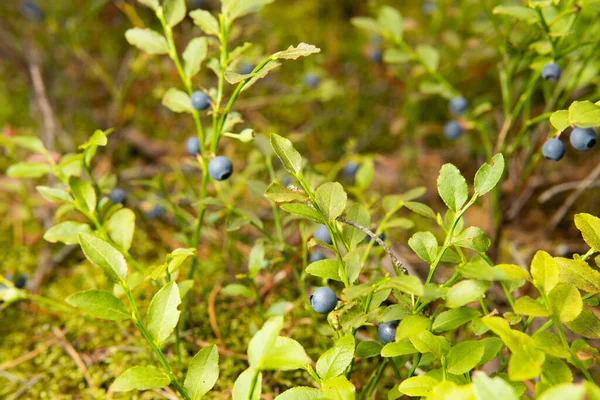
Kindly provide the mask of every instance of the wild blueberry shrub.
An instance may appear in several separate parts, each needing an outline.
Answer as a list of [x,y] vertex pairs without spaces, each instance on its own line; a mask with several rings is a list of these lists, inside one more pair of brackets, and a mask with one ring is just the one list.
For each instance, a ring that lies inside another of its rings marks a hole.
[[[565,155],[563,132],[577,151],[593,149],[600,124],[600,102],[568,101],[563,95],[581,79],[581,62],[594,54],[596,29],[582,31],[579,5],[530,0],[526,6],[481,4],[498,38],[501,112],[493,116],[494,105],[471,93],[461,93],[442,73],[443,60],[434,45],[409,46],[403,16],[391,6],[378,9],[377,18],[357,17],[352,23],[373,34],[368,59],[374,63],[417,65],[419,79],[408,82],[422,96],[443,97],[442,108],[451,121],[438,131],[453,140],[464,134],[464,145],[486,161],[472,177],[448,162],[442,166],[435,184],[444,208],[434,212],[423,187],[381,197],[370,187],[376,172],[372,157],[351,155],[334,167],[320,168],[302,157],[289,139],[277,134],[258,134],[251,128],[238,130],[243,118],[234,109],[239,96],[285,60],[311,55],[320,49],[304,43],[275,53],[254,65],[241,60],[248,46],[229,47],[239,18],[259,10],[271,0],[224,0],[218,16],[201,8],[188,14],[205,35],[191,40],[180,55],[172,30],[188,15],[184,0],[138,0],[156,15],[162,31],[137,27],[126,32],[127,40],[147,55],[168,55],[181,79],[181,88],[166,89],[161,101],[171,112],[191,115],[196,131],[184,146],[199,182],[193,201],[169,192],[160,178],[140,183],[149,189],[138,210],[135,197],[115,187],[123,183],[95,172],[94,156],[108,145],[111,130],[98,130],[75,152],[55,156],[39,139],[29,136],[3,137],[2,145],[27,151],[32,157],[9,166],[7,176],[37,180],[50,176],[46,184],[35,187],[43,198],[57,206],[55,222],[43,235],[48,242],[80,247],[86,259],[104,274],[110,286],[93,280],[92,288],[75,292],[60,303],[27,291],[23,274],[14,283],[4,271],[0,276],[1,310],[21,300],[62,312],[111,321],[120,328],[134,327],[151,353],[141,365],[116,365],[118,376],[109,383],[108,392],[149,391],[193,400],[207,396],[227,368],[240,372],[233,383],[218,394],[235,399],[346,399],[419,397],[437,399],[599,398],[592,365],[600,359],[594,340],[600,339],[598,312],[600,232],[600,219],[584,212],[575,215],[575,224],[587,246],[584,254],[567,258],[538,251],[529,265],[494,262],[491,240],[482,228],[468,225],[466,214],[474,205],[488,203],[495,213],[500,212],[501,183],[510,165],[524,169],[523,182],[542,157],[557,161]],[[205,283],[202,277],[208,268],[225,268],[217,262],[208,267],[198,249],[217,231],[223,231],[224,258],[245,266],[223,287],[215,286],[206,300],[214,303],[216,294],[247,299],[260,318],[261,327],[247,321],[230,321],[248,333],[247,355],[230,354],[210,314],[200,322],[191,313],[189,293]],[[135,237],[147,221],[136,221],[139,210],[148,220],[171,219],[184,246],[169,250],[162,261],[141,262]],[[290,313],[291,301],[265,304],[264,295],[273,284],[263,277],[268,272],[286,282],[303,307]],[[258,210],[240,200],[240,183],[256,175],[257,163],[271,183],[252,181],[243,186],[269,205]],[[184,342],[193,320],[215,330],[214,338],[200,344]],[[307,325],[320,345],[310,349],[292,337],[299,325]],[[245,160],[234,157],[228,140],[254,144],[258,150]],[[408,252],[428,268],[428,275],[420,280],[403,260]],[[400,257],[392,230],[415,230]],[[202,67],[216,73],[217,87],[207,87],[197,77]],[[515,23],[527,26],[527,35],[512,42],[505,31]],[[423,12],[438,18],[445,5],[424,1]],[[321,90],[325,86],[316,75],[304,85]],[[536,92],[547,102],[542,108],[533,107]],[[247,228],[260,235],[246,243]],[[548,119],[553,128],[549,136],[543,127]]]

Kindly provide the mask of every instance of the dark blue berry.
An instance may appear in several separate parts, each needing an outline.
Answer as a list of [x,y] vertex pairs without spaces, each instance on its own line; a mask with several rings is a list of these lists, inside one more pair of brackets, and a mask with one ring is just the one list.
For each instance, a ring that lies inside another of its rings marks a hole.
[[189,7],[188,7],[190,10],[202,8],[205,6],[205,0],[189,0]]
[[304,84],[309,88],[313,89],[317,88],[320,82],[320,77],[317,75],[313,73],[306,73],[303,78]]
[[325,224],[320,224],[316,229],[314,233],[314,238],[319,240],[328,244],[333,244],[332,239],[327,228]]
[[462,127],[458,121],[453,120],[448,122],[444,125],[444,134],[447,138],[452,140],[456,139],[461,136],[463,132],[463,128]]
[[228,179],[232,175],[233,171],[233,165],[231,161],[227,157],[223,156],[217,156],[210,161],[208,165],[208,172],[211,177],[212,178],[218,181],[222,181]]
[[192,156],[196,156],[201,153],[200,152],[200,142],[198,138],[199,137],[192,136],[191,138],[190,136],[186,142],[186,152]]
[[395,341],[396,331],[399,321],[391,321],[383,323],[378,326],[378,336],[382,343],[385,344],[390,343]]
[[247,62],[242,62],[240,65],[239,72],[244,75],[252,73],[253,69],[254,71],[255,66],[254,64]]
[[24,289],[26,285],[27,281],[27,277],[25,274],[21,274],[17,280],[15,281],[14,286],[19,289]]
[[554,161],[558,161],[564,157],[565,147],[561,140],[557,138],[553,138],[546,141],[543,145],[542,150],[543,156],[547,159]]
[[337,302],[337,297],[331,289],[327,287],[320,287],[315,290],[309,299],[311,307],[315,310],[314,311],[320,314],[327,314],[335,309]]
[[283,179],[283,183],[285,187],[289,186],[292,182],[292,178],[291,177],[287,177]]
[[146,217],[149,219],[156,219],[161,217],[165,212],[165,208],[160,205],[155,205],[151,210],[146,213]]
[[570,143],[576,150],[581,151],[587,151],[594,147],[598,139],[595,129],[591,128],[581,128],[575,127],[571,133],[570,138]]
[[109,197],[110,201],[115,204],[124,204],[127,198],[127,194],[125,190],[119,188],[115,188],[110,192]]
[[368,59],[373,63],[380,64],[383,60],[383,53],[381,49],[374,49],[368,52]]
[[561,74],[561,69],[559,65],[555,63],[549,63],[543,66],[541,74],[543,78],[544,79],[548,81],[554,82],[558,80],[560,78]]
[[462,114],[466,111],[468,106],[468,102],[465,98],[461,96],[459,96],[452,98],[449,102],[448,107],[451,113],[457,115]]
[[349,162],[344,165],[343,171],[346,176],[350,177],[354,177],[360,167],[360,164],[356,162]]
[[193,107],[197,110],[203,111],[208,109],[210,105],[210,99],[208,95],[202,91],[196,91],[192,93],[191,98],[191,103]]
[[327,258],[325,254],[323,252],[319,251],[316,251],[312,252],[309,259],[310,263],[311,263],[323,260]]
[[44,13],[40,7],[33,1],[29,0],[21,3],[21,10],[24,15],[28,18],[36,22],[41,22],[44,18]]

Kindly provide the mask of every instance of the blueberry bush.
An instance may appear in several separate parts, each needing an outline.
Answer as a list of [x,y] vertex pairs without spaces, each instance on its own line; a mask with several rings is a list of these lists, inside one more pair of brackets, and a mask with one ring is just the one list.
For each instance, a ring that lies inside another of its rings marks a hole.
[[[600,0],[539,0],[517,1],[485,0],[395,2],[234,0],[209,1],[141,0],[90,2],[89,9],[76,12],[77,2],[42,6],[32,0],[0,7],[9,24],[0,34],[15,41],[0,46],[2,80],[0,96],[8,105],[0,111],[1,149],[0,238],[4,252],[0,276],[0,396],[8,398],[231,398],[235,400],[384,399],[600,399],[600,221],[597,142],[600,123],[600,22]],[[42,54],[54,59],[54,71],[43,74]],[[17,73],[24,64],[26,80]]]

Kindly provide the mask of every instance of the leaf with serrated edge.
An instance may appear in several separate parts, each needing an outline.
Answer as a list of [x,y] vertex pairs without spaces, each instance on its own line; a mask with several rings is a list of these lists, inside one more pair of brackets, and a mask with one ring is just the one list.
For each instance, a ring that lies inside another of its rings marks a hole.
[[169,47],[166,40],[162,35],[155,31],[150,29],[136,28],[126,30],[125,37],[130,44],[149,54],[167,54],[169,51]]
[[283,59],[292,59],[294,60],[300,57],[306,56],[320,52],[320,49],[313,45],[302,42],[296,47],[292,46],[288,47],[286,50],[276,53],[271,57],[274,59],[280,58]]
[[79,242],[86,257],[94,264],[102,268],[109,279],[114,283],[119,283],[127,279],[127,264],[122,254],[107,242],[94,235],[83,232],[79,234]]
[[287,171],[295,175],[299,175],[301,168],[302,160],[301,156],[295,148],[290,140],[273,133],[270,138],[271,145]]

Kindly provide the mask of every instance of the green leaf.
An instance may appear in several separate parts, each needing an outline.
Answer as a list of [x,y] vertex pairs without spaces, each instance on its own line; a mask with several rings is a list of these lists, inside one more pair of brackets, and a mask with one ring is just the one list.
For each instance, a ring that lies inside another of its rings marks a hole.
[[262,389],[262,372],[253,367],[250,367],[241,373],[236,380],[233,387],[232,396],[232,400],[259,400]]
[[77,208],[84,212],[89,213],[95,210],[97,198],[96,193],[92,185],[88,182],[77,177],[71,177],[69,180],[69,185],[72,193],[75,199]]
[[457,375],[465,374],[475,368],[480,362],[484,354],[485,348],[484,344],[479,341],[465,341],[459,343],[451,348],[447,356],[447,364],[448,372]]
[[242,284],[235,283],[224,286],[221,290],[222,293],[231,296],[241,296],[249,298],[254,298],[254,293],[246,286]]
[[219,36],[219,24],[217,20],[209,11],[203,10],[198,9],[191,12],[189,14],[195,24],[200,27],[203,32],[208,35],[212,35]]
[[94,264],[102,268],[107,277],[114,283],[119,283],[126,280],[127,276],[127,264],[122,254],[106,241],[92,234],[81,232],[79,235],[79,242],[86,258]]
[[328,279],[332,279],[337,281],[341,281],[339,274],[339,264],[337,260],[326,259],[324,260],[320,260],[312,263],[307,266],[306,271],[309,274],[323,278]]
[[265,250],[264,246],[262,242],[257,242],[253,247],[250,253],[249,258],[248,269],[250,277],[254,278],[260,270],[264,267],[265,259]]
[[557,316],[562,323],[573,321],[582,311],[583,304],[580,293],[574,285],[563,283],[559,283],[549,292],[547,298],[548,298],[549,306],[552,311],[553,315]]
[[364,325],[367,321],[369,317],[363,309],[363,308],[355,304],[350,306],[349,308],[345,308],[341,309],[342,313],[339,317],[339,322],[343,330],[346,331],[352,329],[356,329]]
[[430,319],[420,315],[411,315],[402,320],[399,324],[396,331],[396,336],[395,338],[397,342],[404,340],[417,335],[421,332],[429,328],[431,322]]
[[50,228],[43,236],[46,241],[53,243],[60,242],[67,245],[78,244],[78,234],[81,232],[91,232],[91,228],[88,224],[71,221],[64,221]]
[[429,69],[433,71],[437,70],[439,65],[440,55],[436,48],[432,46],[428,45],[417,45],[415,51],[421,60]]
[[[355,202],[349,209],[346,215],[346,218],[362,226],[370,226],[371,220],[369,213],[363,205]],[[350,248],[355,248],[359,244],[363,242],[365,236],[362,231],[350,225],[345,224],[343,228],[343,233],[344,241],[350,245]]]
[[202,62],[204,61],[207,55],[207,40],[204,36],[200,38],[195,38],[191,40],[182,55],[184,62],[184,72],[188,78],[192,78],[200,71]]
[[24,148],[38,154],[48,154],[43,143],[39,138],[32,136],[14,136],[16,137],[9,138],[10,142],[11,142],[17,146]]
[[275,400],[317,400],[326,399],[323,395],[320,390],[314,388],[299,386],[287,390],[276,397],[275,396]]
[[505,164],[503,155],[500,153],[494,156],[489,162],[482,165],[477,172],[474,179],[474,186],[475,192],[479,194],[480,196],[485,194],[492,190],[498,183],[501,178],[504,171]]
[[322,223],[325,222],[322,217],[320,213],[319,213],[313,208],[306,204],[298,203],[290,203],[288,204],[284,204],[280,206],[282,210],[292,214],[297,215],[318,223]]
[[132,45],[149,54],[165,54],[169,53],[169,47],[165,38],[159,33],[151,29],[145,28],[134,28],[126,30],[125,34],[126,40]]
[[164,16],[168,26],[173,27],[180,23],[184,19],[186,15],[186,5],[185,0],[164,0],[163,4]]
[[407,317],[412,315],[412,311],[407,305],[401,304],[392,304],[384,309],[382,317],[382,322],[387,322],[397,320],[401,320]]
[[248,346],[248,360],[251,367],[256,368],[260,368],[262,364],[262,361],[274,345],[279,334],[283,326],[283,318],[280,316],[277,317],[273,317],[267,320],[259,331],[251,339]]
[[450,287],[446,295],[446,306],[449,308],[457,308],[474,301],[477,301],[485,296],[486,291],[491,283],[477,280],[464,280]]
[[226,0],[222,2],[222,11],[228,18],[230,22],[242,16],[260,11],[265,5],[271,4],[275,0]]
[[273,60],[278,59],[291,59],[295,60],[300,57],[308,56],[312,54],[318,53],[322,50],[313,45],[301,42],[297,47],[291,46],[286,49],[286,50],[275,53],[271,57]]
[[290,338],[279,336],[262,361],[261,366],[261,370],[282,370],[282,371],[298,369],[302,368],[312,363],[312,361],[300,343]]
[[374,34],[381,35],[385,32],[383,28],[378,21],[371,18],[365,17],[356,17],[351,19],[351,23],[356,27],[367,31]]
[[574,218],[577,229],[581,231],[584,241],[592,248],[596,251],[600,251],[600,218],[594,216],[590,214],[584,213],[576,214]]
[[520,6],[509,6],[499,5],[494,8],[493,11],[494,14],[505,15],[511,16],[523,21],[529,24],[533,24],[538,21],[538,17],[535,11],[529,8]]
[[300,173],[302,160],[301,155],[296,150],[291,141],[278,135],[273,133],[270,140],[272,146],[279,159],[280,159],[285,169],[290,173],[296,176]]
[[576,260],[558,257],[555,258],[557,263],[559,272],[559,278],[560,282],[571,283],[581,290],[592,293],[596,293],[600,292],[600,273],[592,268],[584,261],[580,259]]
[[321,385],[321,389],[323,394],[327,400],[355,400],[355,387],[345,376],[341,375],[334,378],[323,381]]
[[362,359],[378,356],[382,350],[382,345],[374,341],[365,341],[363,342],[359,342],[356,347],[355,356],[358,358],[364,358]]
[[[249,75],[250,76],[250,77],[243,87],[241,91],[245,91],[248,89],[257,81],[267,76],[269,72],[279,67],[281,64],[274,61],[270,61],[265,65],[258,71],[252,74],[248,75],[245,75],[246,79]],[[226,80],[229,73],[230,72],[226,72]]]
[[433,323],[432,327],[433,331],[440,332],[444,332],[449,330],[453,330],[466,323],[471,321],[472,319],[481,315],[480,312],[474,309],[465,307],[461,307],[443,312],[437,316]]
[[514,307],[514,312],[518,314],[523,314],[528,316],[539,317],[548,317],[550,314],[544,305],[528,296],[523,296],[516,300]]
[[200,350],[191,360],[189,366],[184,383],[184,387],[190,396],[192,400],[197,400],[202,398],[216,383],[219,375],[219,354],[215,345],[211,345]]
[[395,289],[405,293],[421,296],[423,295],[423,286],[418,277],[406,275],[402,275],[391,278],[387,283],[380,288],[382,289],[387,288],[391,289]]
[[559,275],[558,266],[556,260],[550,256],[547,252],[540,250],[535,254],[531,264],[530,270],[535,286],[541,291],[548,293],[559,282]]
[[545,361],[542,367],[542,374],[541,378],[542,382],[551,385],[557,385],[563,383],[569,383],[573,381],[573,376],[569,368],[561,359],[550,356],[547,356]]
[[464,230],[458,234],[453,237],[452,242],[453,245],[474,250],[480,253],[485,253],[488,249],[490,245],[490,239],[486,235],[480,228],[476,227],[469,227]]
[[347,196],[341,184],[337,182],[327,182],[318,187],[315,193],[315,200],[320,210],[328,221],[332,221],[342,214],[346,206]]
[[514,390],[511,385],[499,377],[489,378],[484,372],[478,371],[474,373],[473,384],[473,393],[475,396],[476,400],[519,400]]
[[66,202],[68,203],[72,201],[70,195],[64,190],[55,188],[51,188],[46,186],[36,186],[36,188],[41,195],[48,201],[53,202]]
[[558,132],[562,132],[570,126],[569,119],[569,114],[567,110],[560,110],[553,113],[550,117],[550,122],[555,128]]
[[338,340],[333,348],[330,349],[320,356],[316,364],[316,370],[319,376],[323,380],[327,380],[338,376],[342,374],[350,364],[354,356],[355,344],[354,336],[350,335],[346,335]]
[[[552,387],[543,392],[538,398],[540,400],[585,400],[585,387],[581,385],[577,385],[569,383],[564,383],[559,385]],[[590,399],[594,399],[591,396]]]
[[406,340],[397,341],[386,344],[381,350],[381,357],[394,357],[412,354],[418,353],[418,351],[412,343],[408,339],[404,339]]
[[567,328],[573,332],[580,335],[590,339],[600,339],[600,319],[591,311],[587,308],[584,307],[578,317],[571,321],[566,323]]
[[488,281],[501,280],[508,281],[513,280],[510,276],[500,269],[489,266],[487,262],[482,257],[478,255],[469,260],[468,262],[457,266],[456,271],[461,274],[461,276],[472,279],[484,280]]
[[490,361],[495,358],[502,348],[503,344],[501,340],[497,337],[489,337],[480,341],[484,346],[484,354],[478,365],[482,365]]
[[430,232],[417,232],[409,239],[408,243],[412,250],[423,260],[429,264],[433,263],[437,255],[438,248],[438,244],[436,239],[434,235]]
[[409,396],[427,396],[433,388],[438,382],[437,380],[429,376],[425,375],[419,375],[408,378],[401,382],[398,388],[400,392]]
[[553,333],[546,331],[542,331],[540,332],[536,332],[532,337],[534,341],[535,346],[540,350],[552,356],[562,358],[570,358],[570,352],[564,348],[561,342],[559,337]]
[[159,5],[159,0],[138,0],[138,2],[144,5],[145,5],[155,11],[157,10],[160,4]]
[[24,162],[20,162],[9,166],[6,172],[6,176],[13,178],[39,178],[51,172],[51,166],[45,163]]
[[446,164],[442,166],[437,182],[438,191],[440,196],[449,209],[456,212],[461,209],[461,208],[467,200],[468,196],[468,188],[466,180],[455,166],[451,164]]
[[444,355],[448,353],[450,346],[446,338],[439,336],[433,335],[430,331],[424,330],[417,335],[409,338],[411,342],[420,353],[432,353],[436,358],[440,358]]
[[361,269],[361,256],[357,250],[352,250],[343,257],[345,272],[349,282],[351,283],[358,279]]
[[373,161],[369,159],[364,162],[360,167],[357,172],[355,178],[355,183],[358,188],[364,190],[370,185],[373,179],[375,171],[374,165]]
[[180,312],[177,308],[181,303],[179,288],[175,282],[169,282],[155,294],[151,301],[147,314],[146,323],[148,331],[154,340],[159,344],[165,341],[173,331],[179,319]]
[[394,8],[389,6],[382,6],[379,10],[378,19],[379,25],[389,33],[389,34],[397,39],[401,39],[403,32],[403,23],[401,14]]
[[424,204],[417,202],[405,202],[403,206],[414,212],[418,214],[427,218],[433,219],[435,220],[436,219],[436,215],[434,211],[428,206]]
[[591,101],[575,101],[570,106],[568,110],[569,116],[569,121],[571,125],[574,125],[580,128],[587,128],[600,126],[600,106],[590,102]]
[[65,301],[72,306],[81,309],[98,318],[117,321],[122,320],[130,319],[130,313],[121,301],[112,294],[108,292],[99,290],[88,290],[75,293],[66,298]]
[[135,229],[135,215],[133,211],[127,208],[123,208],[112,214],[106,223],[106,230],[113,241],[123,250],[127,251],[131,246]]
[[278,182],[274,181],[269,185],[264,193],[266,197],[275,202],[282,202],[299,201],[304,202],[309,198],[302,192],[298,192],[290,190],[285,187]]
[[193,108],[191,104],[191,100],[188,94],[180,90],[173,88],[171,88],[164,93],[162,100],[162,104],[173,112],[180,113],[186,112],[187,113],[193,113]]
[[166,386],[171,382],[169,376],[164,372],[153,366],[137,366],[128,369],[119,376],[110,386],[110,390],[114,392],[125,392],[133,390],[146,390],[162,388]]

